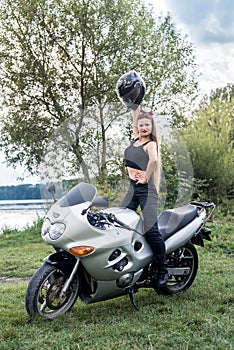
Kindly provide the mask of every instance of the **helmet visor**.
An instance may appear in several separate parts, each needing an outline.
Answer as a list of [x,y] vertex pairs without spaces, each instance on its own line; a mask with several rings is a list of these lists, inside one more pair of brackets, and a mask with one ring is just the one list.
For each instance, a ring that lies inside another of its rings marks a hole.
[[132,90],[128,93],[121,97],[123,101],[123,102],[132,104],[133,103],[135,102],[141,91],[141,88],[139,84],[137,82],[136,84]]

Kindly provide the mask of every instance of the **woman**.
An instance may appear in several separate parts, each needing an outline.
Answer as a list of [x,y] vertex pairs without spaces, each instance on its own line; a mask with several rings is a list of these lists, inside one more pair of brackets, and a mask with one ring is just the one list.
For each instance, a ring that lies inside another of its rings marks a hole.
[[160,158],[159,145],[152,113],[148,113],[141,110],[139,108],[132,110],[133,120],[133,130],[134,140],[130,146],[126,149],[124,154],[125,160],[125,164],[127,167],[130,180],[130,185],[126,195],[121,205],[122,206],[136,211],[138,206],[141,208],[144,220],[144,225],[146,240],[150,245],[155,259],[159,268],[157,276],[153,276],[157,287],[163,287],[167,283],[168,275],[166,260],[165,245],[164,241],[158,229],[157,220],[157,215],[158,199],[157,190],[159,186],[160,176]]

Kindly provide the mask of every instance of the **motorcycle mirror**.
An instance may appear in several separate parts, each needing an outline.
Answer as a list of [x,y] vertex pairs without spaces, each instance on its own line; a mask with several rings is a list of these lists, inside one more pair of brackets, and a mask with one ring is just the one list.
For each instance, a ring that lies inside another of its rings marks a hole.
[[50,182],[47,187],[48,192],[51,193],[52,197],[54,201],[55,202],[56,202],[55,193],[56,192],[54,183],[52,182]]
[[109,199],[107,197],[103,196],[96,196],[91,205],[91,206],[102,207],[108,207],[109,205]]
[[83,210],[81,214],[84,215],[86,214],[88,210],[94,206],[99,207],[108,207],[109,205],[109,199],[107,197],[103,196],[96,196],[95,198],[89,207]]

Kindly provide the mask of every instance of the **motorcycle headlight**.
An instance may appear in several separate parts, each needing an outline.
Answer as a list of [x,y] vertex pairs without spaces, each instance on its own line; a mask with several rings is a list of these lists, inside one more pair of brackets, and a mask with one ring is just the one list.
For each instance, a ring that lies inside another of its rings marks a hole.
[[51,223],[49,219],[47,218],[46,218],[43,223],[41,231],[42,236],[44,236],[48,233],[49,233],[51,227]]
[[66,228],[65,224],[63,223],[54,223],[53,225],[52,223],[49,231],[49,236],[52,240],[56,240],[62,236]]

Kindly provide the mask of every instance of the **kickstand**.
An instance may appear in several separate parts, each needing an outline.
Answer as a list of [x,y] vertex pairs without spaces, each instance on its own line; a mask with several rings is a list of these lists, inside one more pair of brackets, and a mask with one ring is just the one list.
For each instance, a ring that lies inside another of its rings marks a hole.
[[134,307],[138,312],[139,310],[139,309],[135,302],[134,295],[134,289],[132,288],[131,287],[128,291],[128,292],[130,299],[131,302]]

